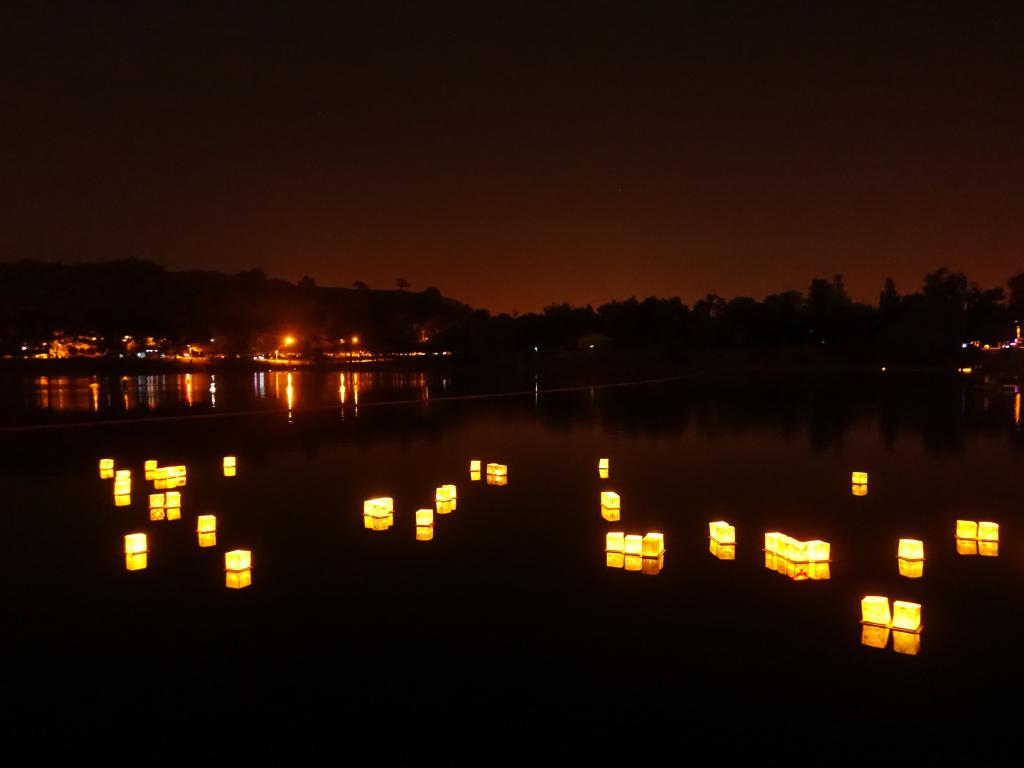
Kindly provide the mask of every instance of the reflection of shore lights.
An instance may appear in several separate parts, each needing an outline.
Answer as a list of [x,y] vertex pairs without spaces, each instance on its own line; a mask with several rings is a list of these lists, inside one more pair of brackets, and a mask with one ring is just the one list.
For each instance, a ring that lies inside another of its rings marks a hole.
[[999,525],[993,522],[979,521],[977,529],[977,537],[979,541],[999,541]]
[[709,523],[709,532],[710,538],[722,544],[735,544],[735,527],[724,521],[716,521]]
[[861,600],[862,614],[862,621],[869,624],[888,626],[891,621],[891,617],[888,598],[881,596],[866,596]]
[[896,600],[893,603],[892,622],[892,628],[902,630],[914,632],[919,630],[921,625],[921,605],[916,603],[904,601]]
[[606,535],[606,546],[605,548],[607,552],[623,552],[624,548],[625,534],[622,532],[608,532]]
[[912,539],[904,539],[900,538],[898,546],[898,558],[905,560],[923,560],[924,556],[923,541]]
[[418,527],[433,525],[434,519],[434,510],[427,508],[419,509],[415,512],[415,525]]
[[978,539],[978,524],[976,521],[964,520],[956,520],[956,537],[963,539]]
[[709,540],[709,552],[719,560],[735,560],[735,544],[723,544],[713,538]]
[[645,535],[642,540],[642,555],[646,558],[658,557],[663,554],[665,550],[664,543],[664,534],[656,532],[650,532]]
[[225,569],[228,571],[242,571],[251,568],[252,562],[251,551],[247,550],[237,549],[225,553]]

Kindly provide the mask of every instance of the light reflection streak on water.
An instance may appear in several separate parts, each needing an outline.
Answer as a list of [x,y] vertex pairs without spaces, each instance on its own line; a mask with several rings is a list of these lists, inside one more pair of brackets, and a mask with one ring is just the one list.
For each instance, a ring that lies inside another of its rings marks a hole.
[[216,376],[214,373],[211,377],[211,383],[209,389],[210,394],[211,398],[211,407],[216,407],[216,394],[217,390],[216,383]]
[[1020,391],[1016,391],[1014,398],[1014,423],[1017,428],[1019,428],[1021,424],[1021,400],[1022,396]]
[[292,375],[289,371],[287,375],[286,393],[287,397],[288,419],[289,423],[292,423],[293,417],[294,395],[294,389]]
[[192,375],[188,372],[185,376],[185,385],[186,401],[189,407],[193,407]]

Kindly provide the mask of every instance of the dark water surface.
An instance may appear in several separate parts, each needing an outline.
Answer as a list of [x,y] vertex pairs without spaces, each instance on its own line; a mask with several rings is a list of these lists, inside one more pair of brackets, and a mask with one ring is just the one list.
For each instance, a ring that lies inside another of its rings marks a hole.
[[[436,716],[669,717],[693,727],[734,730],[815,722],[929,726],[923,747],[941,748],[948,728],[969,721],[1011,721],[1019,715],[1022,555],[1020,396],[1011,388],[988,389],[962,377],[761,377],[716,379],[506,398],[360,408],[347,399],[334,410],[267,409],[265,414],[0,433],[5,519],[2,553],[8,590],[3,689],[17,713],[45,729],[77,720],[165,716],[213,723],[226,717],[323,718],[387,711],[399,719],[427,710]],[[867,593],[920,602],[925,620],[917,656],[861,645],[859,601]],[[761,536],[773,530],[833,544],[829,580],[795,582],[765,567]],[[607,530],[664,532],[668,552],[658,575],[607,567],[603,547]],[[181,520],[150,522],[142,464],[147,459],[188,466]],[[958,555],[953,535],[956,518],[996,521],[1002,527],[998,557]],[[433,541],[415,540],[413,515],[443,482],[458,485],[458,509],[436,519]],[[133,471],[131,506],[114,507],[110,480],[98,480],[97,461],[104,456]],[[384,533],[363,528],[362,500],[383,494],[395,497],[395,526]],[[222,553],[240,547],[253,551],[252,586],[226,589]],[[927,558],[922,579],[903,578],[896,569],[899,537],[923,539]],[[721,518],[737,526],[738,544],[733,562],[709,554],[707,523]],[[125,571],[121,537],[136,530],[149,535],[148,568]],[[475,458],[509,465],[507,487],[469,481],[468,461]],[[622,495],[622,522],[608,524],[600,515],[599,492],[608,488]],[[217,547],[198,548],[195,529],[197,514],[217,515]],[[868,495],[851,494],[850,472],[870,472]],[[238,455],[237,477],[223,477],[221,456]],[[308,378],[307,388],[338,391],[336,380]],[[611,479],[598,479],[599,457],[611,458]]]

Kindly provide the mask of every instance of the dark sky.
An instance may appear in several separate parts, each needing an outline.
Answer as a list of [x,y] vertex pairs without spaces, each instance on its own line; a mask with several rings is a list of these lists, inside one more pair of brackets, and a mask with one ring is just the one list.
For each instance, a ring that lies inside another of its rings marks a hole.
[[292,3],[268,14],[260,3],[33,3],[0,9],[0,260],[33,257],[69,261],[137,255],[173,268],[251,269],[292,280],[310,273],[320,284],[393,286],[396,276],[494,310],[534,310],[556,300],[590,304],[632,295],[753,295],[807,286],[812,276],[842,273],[854,297],[874,302],[887,274],[905,291],[918,288],[924,272],[945,264],[990,287],[1024,267],[1024,30],[1019,4],[907,2],[839,3],[716,2],[656,5],[551,2],[527,11],[523,3]]

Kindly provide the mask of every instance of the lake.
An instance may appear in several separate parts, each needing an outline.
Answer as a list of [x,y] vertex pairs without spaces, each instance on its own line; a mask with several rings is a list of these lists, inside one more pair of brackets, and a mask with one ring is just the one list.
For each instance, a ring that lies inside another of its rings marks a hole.
[[[187,716],[194,725],[235,717],[278,718],[391,715],[396,725],[420,711],[448,717],[671,718],[698,729],[800,728],[807,721],[886,728],[915,723],[924,747],[941,748],[958,722],[1016,718],[996,690],[1013,691],[1021,678],[1021,393],[974,376],[927,374],[779,374],[703,376],[632,386],[572,390],[460,399],[468,389],[440,374],[363,374],[252,372],[144,380],[4,381],[4,561],[8,590],[3,687],[18,713],[44,730],[77,720]],[[773,531],[831,543],[829,568],[800,581],[800,569],[767,567],[763,535]],[[922,605],[923,631],[899,637],[861,627],[860,600],[870,594]],[[144,461],[187,468],[178,519],[151,520]],[[604,551],[608,531],[664,533],[664,559],[629,570]],[[957,519],[998,522],[1000,545],[975,555],[953,538]],[[456,510],[435,516],[429,541],[417,538],[414,510],[434,506],[436,486],[457,485]],[[926,559],[920,579],[901,575],[896,556],[899,538],[923,540]],[[239,548],[252,551],[251,585],[228,589],[223,553]],[[98,477],[102,457],[132,472],[130,504],[115,506],[111,480]],[[394,497],[393,527],[378,531],[364,527],[364,499]],[[122,538],[137,531],[148,535],[146,568],[127,571]],[[736,527],[736,550],[711,552],[707,524],[721,519]],[[508,465],[507,486],[470,478],[472,459]],[[199,547],[197,516],[216,515],[216,544]],[[620,521],[602,517],[601,491],[620,494]],[[851,471],[870,473],[865,495],[854,494]],[[236,475],[225,477],[222,459],[237,456]],[[610,458],[609,478],[599,478],[598,459]]]

